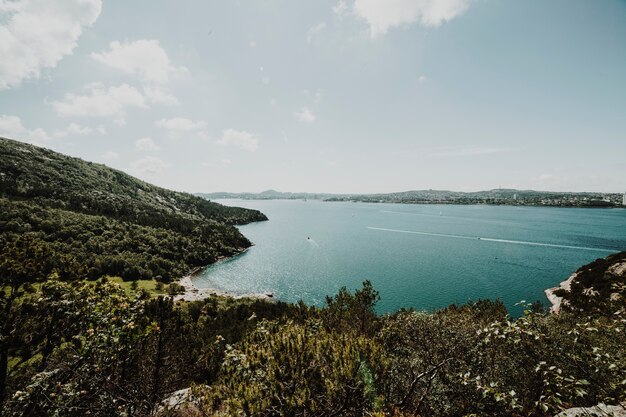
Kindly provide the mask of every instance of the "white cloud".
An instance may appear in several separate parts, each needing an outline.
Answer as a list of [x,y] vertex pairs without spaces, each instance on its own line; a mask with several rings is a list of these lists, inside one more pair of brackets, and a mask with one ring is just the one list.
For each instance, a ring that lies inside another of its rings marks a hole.
[[139,77],[144,83],[164,83],[168,81],[173,74],[187,72],[186,68],[173,66],[166,52],[161,46],[158,40],[136,40],[138,41],[124,42],[115,41],[110,43],[109,50],[91,54],[91,58],[105,65]]
[[307,33],[307,43],[310,44],[316,42],[317,42],[320,33],[326,28],[326,24],[325,22],[321,22],[314,26],[309,29]]
[[173,66],[166,52],[161,46],[158,40],[138,40],[130,42],[123,42],[115,41],[110,43],[109,50],[91,54],[91,58],[107,66],[137,77],[143,85],[143,94],[146,100],[155,104],[174,106],[180,105],[180,101],[162,86],[169,81],[173,75],[180,74],[187,72],[187,68]]
[[257,46],[257,42],[255,40],[251,40],[249,43],[249,47],[251,48],[255,48]]
[[144,93],[146,98],[153,103],[158,104],[169,106],[176,106],[180,105],[180,101],[174,96],[163,89],[158,87],[150,86],[146,86],[144,89]]
[[119,120],[123,120],[128,107],[147,108],[145,97],[135,88],[127,84],[123,84],[119,86],[105,88],[99,83],[93,83],[85,86],[88,93],[84,95],[66,94],[63,101],[54,101],[52,104],[57,114],[62,117],[84,116],[91,117],[115,117]]
[[185,132],[189,132],[201,130],[207,127],[207,123],[203,121],[195,121],[188,119],[180,117],[176,117],[169,119],[162,119],[155,122],[156,127],[164,128],[172,131]]
[[170,165],[157,157],[151,156],[146,156],[135,161],[131,162],[130,166],[134,172],[141,174],[156,174],[161,172],[167,168]]
[[20,117],[11,115],[0,115],[0,136],[2,136],[14,139],[19,139],[30,143],[41,144],[51,140],[50,136],[42,129],[38,128],[31,130],[26,128],[22,123]]
[[39,78],[42,69],[55,67],[64,56],[70,55],[75,47],[84,27],[92,25],[99,16],[102,4],[101,0],[66,0],[62,1],[40,0],[21,0],[17,1],[0,1],[0,90],[16,87],[24,80],[30,78]]
[[426,83],[424,82],[428,81],[428,78],[426,76],[422,75],[420,75],[418,79],[418,82],[421,83]]
[[334,14],[341,16],[342,16],[347,12],[348,8],[348,6],[345,0],[339,0],[336,5],[332,7]]
[[316,118],[316,117],[310,109],[304,106],[301,110],[294,112],[294,116],[300,121],[306,123],[311,123],[315,122]]
[[366,21],[369,25],[371,37],[374,38],[385,34],[389,29],[418,22],[420,24],[427,27],[436,27],[464,13],[469,6],[469,0],[354,0],[353,11],[355,15]]
[[147,137],[139,139],[135,142],[135,146],[138,150],[145,151],[156,151],[160,150],[160,148],[151,138]]
[[259,139],[254,135],[245,131],[239,131],[232,129],[227,129],[222,132],[222,138],[216,142],[219,144],[226,146],[233,146],[238,147],[247,151],[255,151],[258,149]]
[[[53,136],[57,138],[62,138],[68,136],[77,136],[88,135],[94,132],[94,129],[87,127],[82,126],[78,124],[72,122],[64,129],[55,131]],[[102,125],[95,129],[100,133],[104,128]]]

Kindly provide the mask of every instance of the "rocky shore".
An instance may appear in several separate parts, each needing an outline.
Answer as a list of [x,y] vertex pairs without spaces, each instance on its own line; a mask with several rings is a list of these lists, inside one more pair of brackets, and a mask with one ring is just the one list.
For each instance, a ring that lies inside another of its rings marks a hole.
[[238,299],[245,298],[257,299],[269,301],[273,301],[274,299],[272,293],[257,293],[239,294],[220,290],[212,288],[199,288],[194,285],[193,281],[193,277],[199,273],[201,269],[197,269],[190,274],[180,279],[177,283],[184,288],[184,293],[174,296],[174,301],[200,301],[214,296],[227,297]]
[[556,295],[555,291],[562,289],[566,291],[570,291],[572,282],[578,275],[578,273],[574,273],[566,280],[560,283],[559,287],[553,287],[545,290],[544,292],[546,296],[552,305],[550,311],[554,314],[558,314],[560,311],[562,303],[564,302],[563,298]]

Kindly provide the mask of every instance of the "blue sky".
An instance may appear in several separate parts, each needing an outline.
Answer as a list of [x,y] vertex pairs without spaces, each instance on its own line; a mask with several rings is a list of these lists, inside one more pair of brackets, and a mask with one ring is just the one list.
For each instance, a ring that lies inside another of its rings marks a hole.
[[305,1],[272,0],[244,1],[0,0],[0,134],[115,167],[158,185],[185,191],[260,191],[270,188],[287,191],[338,192],[388,192],[415,189],[477,190],[504,187],[565,191],[626,192],[626,1],[569,0],[325,0]]

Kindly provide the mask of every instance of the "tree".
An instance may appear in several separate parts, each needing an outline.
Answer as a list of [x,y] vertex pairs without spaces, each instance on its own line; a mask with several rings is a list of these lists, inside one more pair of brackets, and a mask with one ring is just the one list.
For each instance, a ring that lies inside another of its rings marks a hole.
[[43,281],[53,270],[50,262],[49,251],[45,243],[29,234],[19,235],[10,234],[0,238],[0,358],[0,409],[4,403],[7,389],[8,363],[9,356],[13,353],[30,349],[29,342],[25,339],[28,335],[28,331],[26,319],[32,318],[29,313],[34,309],[35,301],[29,295],[32,291],[32,283]]
[[365,335],[371,336],[375,333],[377,326],[377,318],[375,310],[375,306],[380,299],[379,292],[374,289],[370,281],[368,279],[362,283],[362,288],[351,294],[346,287],[342,287],[334,297],[326,296],[326,307],[323,312],[324,319],[329,329],[348,331],[349,330]]

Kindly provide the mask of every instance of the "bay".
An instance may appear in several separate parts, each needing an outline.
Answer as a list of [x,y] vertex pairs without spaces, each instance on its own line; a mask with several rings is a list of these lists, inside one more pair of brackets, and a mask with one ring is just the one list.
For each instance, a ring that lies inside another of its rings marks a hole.
[[269,292],[281,300],[295,302],[301,299],[310,304],[322,305],[326,295],[333,294],[341,287],[359,288],[363,280],[370,279],[382,297],[377,310],[382,313],[410,307],[431,310],[452,304],[487,298],[502,300],[513,316],[521,313],[518,302],[539,300],[547,304],[543,290],[557,285],[582,265],[615,252],[626,250],[626,209],[599,209],[472,205],[420,205],[281,200],[220,200],[221,204],[258,209],[268,216],[269,221],[240,226],[240,231],[255,244],[243,254],[212,265],[193,279],[199,288],[214,288],[239,294]]

